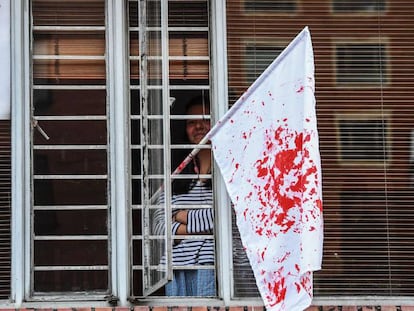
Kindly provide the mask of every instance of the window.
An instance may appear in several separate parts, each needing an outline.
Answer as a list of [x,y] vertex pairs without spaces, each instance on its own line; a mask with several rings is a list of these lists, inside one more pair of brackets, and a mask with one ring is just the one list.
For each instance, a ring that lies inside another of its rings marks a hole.
[[[372,18],[373,14],[350,14],[332,15],[332,2],[322,0],[308,1],[298,1],[260,2],[255,14],[243,5],[250,1],[233,0],[223,1],[198,1],[78,0],[70,1],[26,0],[12,2],[12,47],[13,123],[0,125],[0,178],[7,177],[1,185],[0,200],[5,218],[10,219],[9,207],[12,203],[13,225],[4,224],[5,248],[0,294],[5,304],[23,305],[28,302],[67,301],[118,301],[119,305],[159,301],[165,298],[164,286],[175,266],[161,260],[169,255],[170,230],[155,235],[150,224],[152,214],[159,210],[166,220],[175,205],[151,200],[162,184],[171,197],[171,180],[189,178],[195,175],[170,176],[170,172],[194,145],[184,142],[180,132],[184,129],[185,105],[194,96],[209,94],[212,98],[210,121],[214,122],[246,89],[270,59],[272,52],[292,39],[306,20],[312,34],[316,66],[316,96],[323,173],[325,234],[323,270],[314,275],[315,303],[331,304],[332,300],[346,304],[349,296],[376,303],[414,296],[413,270],[414,226],[412,171],[412,140],[414,76],[409,73],[413,49],[409,42],[413,32],[403,25],[412,19],[411,0],[387,7],[387,16]],[[224,204],[216,208],[219,233],[214,239],[217,255],[214,266],[220,291],[217,299],[205,300],[209,304],[239,305],[245,299],[257,305],[261,303],[232,218],[224,187],[218,187],[217,172],[203,176],[214,181],[214,201]],[[345,162],[359,162],[355,165],[345,165],[340,157],[342,145],[349,149],[354,147],[357,140],[358,153],[344,152]],[[375,111],[373,118],[361,118],[361,111]],[[367,131],[374,133],[375,140],[365,145]],[[377,165],[359,165],[365,156]],[[385,2],[377,1],[377,12],[385,9]],[[12,283],[6,266],[12,262]],[[361,39],[361,33],[375,34],[369,39]],[[11,257],[8,229],[14,244]],[[370,2],[356,1],[348,4],[362,6]],[[386,148],[385,156],[380,160],[379,150]],[[220,21],[225,13],[226,29]],[[11,176],[14,187],[8,186]],[[184,153],[176,159],[175,152]]]
[[375,163],[375,161],[381,164],[389,159],[388,150],[388,141],[390,134],[389,132],[390,122],[387,117],[382,118],[380,113],[377,117],[371,113],[362,113],[358,115],[339,116],[337,121],[338,127],[340,159],[344,163],[355,161],[358,161],[359,165],[362,163]]
[[348,43],[350,44],[338,44],[336,47],[336,65],[337,69],[336,76],[337,83],[353,83],[376,84],[387,83],[387,67],[386,46],[383,44]]
[[334,12],[346,13],[363,12],[373,12],[384,11],[385,9],[385,4],[386,6],[385,0],[380,1],[376,0],[365,1],[351,0],[346,1],[336,0],[337,1],[333,1],[333,8]]
[[296,1],[282,1],[262,0],[258,1],[244,0],[244,5],[246,13],[247,12],[255,13],[260,12],[285,12],[289,13],[295,11],[297,6]]
[[[200,96],[206,98],[210,91],[209,83],[210,76],[208,1],[184,2],[170,1],[166,12],[159,1],[148,2],[146,8],[140,8],[137,1],[129,1],[130,72],[131,126],[131,156],[132,170],[131,187],[133,246],[133,286],[132,295],[137,298],[151,294],[158,296],[166,295],[163,285],[168,281],[168,269],[197,269],[195,264],[184,267],[173,267],[174,262],[167,252],[170,248],[166,242],[167,231],[172,230],[166,224],[171,217],[171,213],[181,207],[170,203],[175,184],[185,181],[184,175],[170,177],[169,172],[174,170],[196,146],[185,139],[185,107],[192,99]],[[190,180],[197,177],[194,172],[186,174]],[[188,237],[197,242],[197,233]],[[177,240],[179,235],[167,238]],[[210,173],[204,177],[211,180]],[[154,222],[160,222],[161,229]],[[146,21],[142,19],[146,11]],[[210,148],[207,144],[201,148]],[[160,204],[160,195],[164,198]]]
[[[202,103],[210,97],[210,7],[208,1],[117,1],[110,4],[106,0],[72,1],[64,4],[60,1],[31,0],[31,49],[31,106],[26,108],[30,113],[30,180],[31,196],[27,215],[33,215],[26,228],[30,234],[30,257],[25,262],[29,272],[30,291],[25,299],[36,300],[46,295],[64,301],[64,296],[116,300],[120,295],[131,300],[150,296],[167,296],[164,287],[176,269],[211,269],[215,273],[215,244],[213,231],[208,235],[211,259],[207,265],[196,263],[183,267],[174,262],[171,253],[172,241],[183,240],[193,241],[206,240],[195,231],[186,237],[172,235],[170,219],[180,203],[171,202],[176,184],[185,179],[201,179],[211,184],[212,170],[176,175],[170,174],[195,147],[210,150],[209,144],[198,145],[185,139],[186,105],[195,98],[203,98]],[[214,221],[213,200],[211,186],[208,204],[190,207],[203,213],[208,210],[211,227]],[[204,124],[210,124],[210,111],[205,110],[189,118],[196,120],[204,118]],[[156,218],[161,221],[164,230],[154,231]]]

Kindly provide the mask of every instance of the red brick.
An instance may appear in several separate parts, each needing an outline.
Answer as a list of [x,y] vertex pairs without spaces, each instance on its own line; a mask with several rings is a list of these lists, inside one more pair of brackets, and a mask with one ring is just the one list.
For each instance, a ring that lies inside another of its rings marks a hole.
[[114,311],[130,311],[131,309],[127,307],[116,307],[115,306]]
[[357,306],[343,306],[342,309],[342,311],[356,311],[358,310]]
[[337,306],[323,306],[322,309],[324,311],[338,311],[341,309]]
[[150,307],[149,309],[149,306],[135,306],[134,309],[134,311],[149,311]]
[[231,307],[230,306],[229,311],[244,311],[244,307],[234,306],[235,307]]
[[174,311],[188,311],[188,307],[172,307],[171,310]]
[[199,306],[195,307],[191,307],[191,311],[208,311],[208,308],[204,306]]
[[264,311],[264,307],[262,306],[248,306],[247,309],[249,311]]
[[373,306],[363,306],[361,310],[362,311],[376,311],[377,309]]
[[401,311],[414,311],[414,306],[401,306]]
[[[111,311],[114,309],[111,307],[98,307],[93,309],[95,310],[93,311]],[[60,311],[59,309],[58,311]]]
[[163,306],[154,306],[152,309],[152,311],[167,311],[168,309],[167,307]]
[[397,309],[397,307],[395,306],[381,306],[381,311],[396,311]]
[[76,311],[92,311],[92,308],[88,307],[89,308],[85,307],[83,308],[74,308],[71,310]]
[[303,311],[319,311],[319,307],[317,306],[311,306],[306,309]]

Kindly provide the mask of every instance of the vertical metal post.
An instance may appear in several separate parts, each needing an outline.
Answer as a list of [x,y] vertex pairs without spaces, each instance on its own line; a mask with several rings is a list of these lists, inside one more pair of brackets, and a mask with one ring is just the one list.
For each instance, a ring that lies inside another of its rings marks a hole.
[[169,43],[168,20],[168,1],[161,1],[161,27],[162,61],[162,88],[163,110],[163,122],[164,150],[164,165],[165,185],[164,189],[166,201],[166,233],[167,274],[168,280],[171,280],[173,276],[172,265],[172,240],[171,236],[172,232],[172,224],[169,220],[172,218],[171,203],[171,164],[170,131],[170,101],[169,78]]
[[30,111],[28,103],[30,103],[29,44],[29,31],[28,0],[11,1],[11,44],[12,48],[11,69],[11,84],[12,90],[11,94],[12,142],[12,228],[12,267],[11,290],[11,300],[19,307],[25,299],[25,295],[29,294],[30,290],[30,235],[29,224],[25,220],[30,219],[30,172],[28,164],[30,161],[30,143],[29,139],[30,133]]
[[139,75],[140,79],[141,131],[141,144],[142,162],[141,166],[142,178],[141,189],[142,193],[143,225],[143,245],[144,249],[143,254],[143,264],[144,268],[143,275],[144,288],[148,288],[150,285],[150,272],[149,268],[150,264],[150,259],[148,255],[150,251],[150,242],[148,238],[150,233],[149,222],[149,203],[150,205],[149,173],[148,169],[149,163],[149,152],[148,148],[149,140],[148,102],[148,85],[147,81],[148,63],[147,26],[147,11],[146,0],[139,0],[139,28],[140,66]]
[[128,122],[129,110],[127,88],[127,65],[126,60],[128,55],[126,49],[127,36],[126,21],[126,5],[116,0],[108,0],[107,21],[107,31],[108,79],[107,77],[109,110],[110,156],[110,203],[111,231],[111,280],[113,295],[118,296],[120,304],[125,305],[129,296],[130,276],[130,244],[131,238],[129,234],[130,222],[131,217],[128,202],[129,193],[128,178],[129,156],[128,152],[129,148],[127,142],[121,137],[128,137]]

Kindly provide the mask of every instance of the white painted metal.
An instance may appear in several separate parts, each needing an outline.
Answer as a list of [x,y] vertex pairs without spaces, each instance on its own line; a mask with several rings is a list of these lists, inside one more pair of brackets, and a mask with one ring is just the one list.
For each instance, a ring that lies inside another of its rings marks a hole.
[[28,0],[16,0],[11,2],[11,45],[13,51],[11,61],[11,68],[12,90],[11,97],[12,109],[11,113],[12,117],[12,226],[12,267],[11,290],[11,299],[17,307],[21,305],[29,291],[30,262],[27,255],[30,254],[29,244],[30,238],[25,220],[29,218],[30,195],[29,178],[28,172],[30,143],[28,140],[30,129],[29,125],[30,121],[27,104],[30,100],[29,89],[29,24],[27,12],[28,6]]
[[[211,27],[212,47],[212,99],[214,112],[215,122],[226,113],[228,106],[227,100],[228,96],[227,83],[227,52],[226,48],[227,44],[226,39],[226,10],[225,1],[217,0],[211,0]],[[215,171],[214,182],[216,212],[219,216],[215,218],[216,222],[217,259],[217,270],[219,289],[218,287],[220,297],[227,303],[231,300],[231,292],[232,260],[231,251],[232,247],[231,240],[231,206],[223,179],[216,167]]]
[[130,195],[128,169],[130,165],[129,158],[129,146],[126,139],[119,139],[123,137],[128,137],[129,96],[127,88],[128,82],[127,52],[128,32],[126,26],[126,7],[123,1],[108,0],[108,30],[107,34],[108,50],[108,90],[110,137],[110,200],[111,204],[110,213],[112,254],[111,255],[111,276],[113,295],[117,296],[121,305],[126,305],[129,297],[130,277],[130,239],[129,232],[131,215],[128,204]]

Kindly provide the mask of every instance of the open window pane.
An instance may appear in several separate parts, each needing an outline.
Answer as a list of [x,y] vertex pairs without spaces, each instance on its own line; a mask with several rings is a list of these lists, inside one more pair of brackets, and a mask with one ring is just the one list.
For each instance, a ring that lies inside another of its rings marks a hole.
[[[164,155],[165,142],[164,133],[165,126],[164,107],[164,96],[163,76],[167,74],[163,64],[167,61],[162,56],[161,30],[163,26],[161,14],[164,4],[160,1],[150,1],[146,2],[134,1],[129,1],[130,55],[131,107],[131,133],[132,183],[132,224],[133,236],[132,269],[134,277],[140,275],[140,280],[134,279],[132,292],[136,297],[150,294],[167,282],[168,263],[166,253],[167,247],[165,230],[154,233],[150,225],[154,212],[160,211],[161,222],[165,225],[166,213],[165,203],[158,201],[159,194],[165,183],[165,163],[166,159]],[[139,85],[139,90],[131,88],[135,85]]]
[[[172,249],[182,237],[175,237],[176,241],[171,243],[172,227],[171,209],[177,208],[172,201],[172,189],[176,183],[170,173],[175,169],[194,147],[185,138],[185,124],[186,105],[193,99],[209,93],[210,66],[209,43],[209,1],[149,1],[144,4],[137,1],[129,1],[130,76],[131,120],[132,191],[133,261],[133,293],[134,297],[145,296],[166,296],[165,284],[171,276],[171,269],[181,269],[171,264]],[[201,240],[197,234],[192,234],[187,240]],[[183,268],[188,270],[200,268],[193,264]],[[214,270],[214,260],[204,267]],[[194,172],[185,178],[191,180],[198,175]],[[211,238],[209,246],[212,250],[215,244]],[[208,208],[211,215],[212,203],[210,198]],[[203,118],[209,119],[209,111]],[[212,179],[208,173],[206,179]],[[215,258],[213,251],[210,257]],[[208,209],[204,206],[199,209]]]

